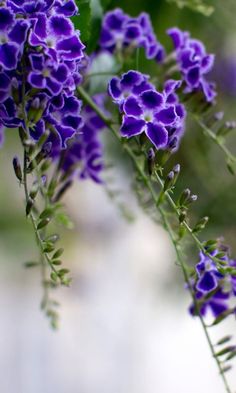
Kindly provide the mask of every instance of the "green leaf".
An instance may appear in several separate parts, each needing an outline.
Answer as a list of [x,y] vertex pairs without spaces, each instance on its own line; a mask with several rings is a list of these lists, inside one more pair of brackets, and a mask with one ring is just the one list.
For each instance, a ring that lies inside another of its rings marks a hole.
[[226,358],[226,361],[230,360],[236,356],[236,350],[232,351]]
[[54,254],[52,258],[53,259],[57,259],[58,258],[63,254],[64,250],[65,249],[61,248],[57,250]]
[[56,282],[58,277],[56,272],[51,272],[50,276],[52,281],[55,282]]
[[39,230],[43,228],[48,225],[51,219],[48,217],[44,219],[43,219],[40,221],[39,222],[37,226],[37,230]]
[[72,17],[71,19],[76,29],[80,30],[81,38],[82,42],[86,42],[89,40],[91,31],[91,7],[90,0],[76,0],[76,3],[79,9],[79,14]]
[[176,3],[176,5],[180,8],[186,7],[194,11],[201,13],[206,16],[210,16],[213,12],[214,11],[214,7],[209,5],[204,1],[206,0],[168,0],[168,2],[172,3]]
[[43,220],[41,219],[51,218],[53,215],[53,208],[45,208],[47,209],[43,210],[39,217],[39,219],[40,219]]
[[40,263],[35,261],[28,261],[24,263],[24,266],[27,268],[35,267],[40,265]]
[[90,38],[87,44],[87,52],[89,53],[93,52],[96,48],[98,43],[100,34],[102,19],[104,14],[102,6],[100,0],[91,0],[91,29],[92,35],[91,33]]
[[221,350],[215,354],[215,357],[219,357],[229,353],[229,352],[231,353],[235,351],[235,346],[229,346]]
[[100,0],[101,5],[104,11],[106,11],[112,0]]
[[228,335],[229,336],[226,336],[219,340],[216,345],[220,345],[224,344],[229,341],[231,340],[232,336]]
[[68,229],[73,229],[74,227],[74,225],[70,218],[69,219],[68,215],[62,212],[63,213],[57,213],[56,218],[57,222],[63,226]]
[[210,326],[214,326],[220,323],[221,322],[231,314],[235,313],[234,312],[234,309],[230,309],[226,311],[219,315],[215,320]]

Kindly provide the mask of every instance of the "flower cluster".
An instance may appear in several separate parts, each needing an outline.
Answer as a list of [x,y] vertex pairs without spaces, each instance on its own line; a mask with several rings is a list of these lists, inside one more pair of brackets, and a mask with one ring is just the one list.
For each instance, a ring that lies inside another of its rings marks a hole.
[[101,33],[100,44],[101,48],[109,51],[113,53],[115,51],[123,51],[127,49],[132,50],[136,48],[143,47],[147,58],[150,59],[154,59],[159,62],[163,60],[165,53],[163,47],[157,40],[153,30],[149,15],[145,13],[141,13],[138,17],[134,18],[124,13],[121,9],[118,8],[107,13],[104,18],[103,21]]
[[72,23],[68,18],[78,11],[74,1],[57,0],[37,1],[32,2],[27,0],[8,0],[0,10],[0,28],[1,32],[0,55],[0,124],[10,128],[22,126],[36,141],[43,133],[48,132],[50,138],[50,133],[56,133],[60,141],[60,148],[65,149],[67,140],[77,133],[81,125],[80,109],[81,105],[78,99],[74,97],[76,86],[81,82],[80,67],[84,56],[83,52],[84,46],[80,40],[78,31],[75,31]]
[[[232,296],[236,296],[236,277],[232,273],[236,268],[236,260],[231,260],[227,252],[222,259],[224,265],[225,273],[220,272],[215,261],[201,251],[200,256],[200,260],[195,267],[197,275],[196,282],[193,284],[196,300],[199,305],[200,312],[204,317],[208,309],[211,310],[212,314],[217,317],[224,312],[230,309],[230,305],[229,302]],[[197,313],[193,304],[190,308],[190,312],[193,314]],[[219,252],[218,250],[214,250],[210,255],[214,258]]]
[[154,86],[149,81],[149,77],[137,71],[130,70],[130,71],[122,75],[121,78],[115,77],[110,81],[108,89],[110,95],[115,103],[119,105],[120,112],[124,115],[121,128],[121,135],[128,138],[144,133],[154,146],[158,149],[168,149],[173,150],[177,148],[184,129],[185,109],[179,102],[178,97],[174,91],[181,86],[181,81],[169,80],[166,82],[162,93],[158,92]]
[[214,83],[208,82],[205,77],[205,74],[209,73],[213,67],[214,61],[214,54],[207,54],[204,46],[202,42],[196,39],[191,38],[188,32],[184,32],[177,28],[172,28],[167,31],[173,42],[176,54],[176,59],[179,69],[186,84],[184,92],[189,93],[195,91],[202,91],[204,94],[207,102],[212,102],[216,95],[215,87]]
[[[104,169],[103,158],[103,150],[100,138],[100,132],[104,129],[105,125],[101,119],[89,106],[85,106],[81,113],[83,121],[83,126],[81,129],[81,134],[75,136],[67,148],[62,166],[62,171],[65,173],[69,173],[73,176],[79,176],[81,179],[90,178],[98,183],[102,183],[101,174],[103,167]],[[104,107],[104,103],[106,96],[103,94],[98,94],[93,97],[94,102],[106,113]]]

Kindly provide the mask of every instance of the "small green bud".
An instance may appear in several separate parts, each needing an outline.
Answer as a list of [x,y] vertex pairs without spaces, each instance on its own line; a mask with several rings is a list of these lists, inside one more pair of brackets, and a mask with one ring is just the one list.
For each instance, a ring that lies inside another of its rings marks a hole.
[[181,206],[185,205],[185,203],[189,200],[191,193],[191,191],[189,189],[185,189],[180,196],[178,202],[179,205]]
[[51,272],[50,276],[52,281],[56,282],[58,278],[58,276],[56,272]]
[[22,176],[22,172],[20,162],[18,158],[18,157],[15,156],[13,159],[13,166],[15,174],[18,180],[21,182],[23,177]]
[[199,232],[204,229],[209,220],[209,217],[206,216],[201,219],[200,220],[193,229],[192,232],[195,233]]
[[179,222],[180,224],[184,222],[186,219],[187,214],[186,211],[182,211],[179,216]]
[[61,248],[57,250],[53,256],[52,259],[57,259],[58,258],[63,254],[64,250],[65,249]]
[[37,226],[37,230],[39,230],[43,228],[48,225],[51,220],[49,217],[44,219],[43,219],[40,221],[39,222]]
[[39,190],[39,186],[38,182],[35,182],[32,187],[31,191],[30,192],[30,198],[34,200],[36,197]]
[[27,216],[29,215],[34,204],[34,200],[33,199],[29,197],[27,201],[26,208],[26,216]]

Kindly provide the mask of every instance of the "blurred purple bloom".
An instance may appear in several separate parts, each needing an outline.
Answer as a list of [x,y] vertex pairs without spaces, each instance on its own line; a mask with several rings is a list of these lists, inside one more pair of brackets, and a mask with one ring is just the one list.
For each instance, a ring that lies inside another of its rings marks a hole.
[[[98,183],[102,183],[101,174],[104,167],[103,160],[103,150],[100,138],[100,132],[105,128],[105,124],[100,118],[89,106],[85,106],[82,111],[83,126],[80,131],[72,141],[69,147],[66,151],[65,157],[62,168],[63,171],[68,172],[72,171],[72,175],[79,175],[81,179],[90,178]],[[92,98],[105,114],[106,112],[104,108],[105,94],[98,94]]]
[[184,32],[179,29],[174,27],[166,31],[173,41],[176,54],[176,59],[179,69],[186,84],[184,92],[189,93],[195,91],[202,91],[205,96],[207,102],[212,102],[216,95],[215,87],[214,83],[206,81],[205,75],[210,72],[213,66],[214,62],[214,54],[207,54],[204,46],[202,42],[196,39],[191,38],[188,32]]
[[[215,261],[202,252],[199,253],[200,259],[195,268],[197,275],[196,279],[191,281],[192,292],[193,290],[200,314],[205,316],[208,310],[212,311],[213,316],[217,317],[226,311],[230,309],[230,299],[236,295],[236,277],[225,270],[225,274],[222,274],[219,270]],[[225,263],[225,268],[236,268],[236,260],[231,260],[227,251],[225,255],[222,259]],[[192,315],[198,315],[196,307],[193,303],[190,307],[190,311]],[[216,250],[211,253],[212,257],[216,256],[220,250]]]
[[150,59],[154,59],[159,62],[163,60],[165,54],[162,45],[157,40],[153,30],[149,15],[145,13],[141,13],[138,17],[134,18],[124,13],[120,8],[116,8],[116,9],[105,14],[103,21],[100,40],[100,45],[102,49],[105,49],[111,52],[124,50],[128,48],[133,49],[143,47],[147,58]]

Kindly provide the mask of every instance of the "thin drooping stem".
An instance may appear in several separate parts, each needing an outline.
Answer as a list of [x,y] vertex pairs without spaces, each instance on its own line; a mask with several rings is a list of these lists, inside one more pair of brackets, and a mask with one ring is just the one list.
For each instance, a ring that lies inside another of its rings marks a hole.
[[[144,185],[150,193],[155,207],[161,216],[165,227],[169,235],[175,250],[177,259],[182,271],[186,284],[188,285],[193,302],[196,306],[196,310],[200,320],[209,346],[212,354],[215,360],[224,384],[225,389],[227,393],[232,393],[230,388],[220,361],[217,357],[206,325],[200,313],[193,290],[191,288],[191,284],[189,278],[187,269],[182,257],[179,247],[179,245],[175,239],[171,225],[164,210],[158,202],[158,196],[155,192],[152,185],[151,179],[147,176],[138,162],[134,153],[128,144],[124,143],[122,146],[132,161],[137,172],[140,176]],[[96,112],[119,141],[122,141],[110,121],[85,91],[82,87],[78,87],[78,92],[83,100]],[[198,248],[202,251],[204,250],[204,246],[185,221],[184,222],[184,226],[192,237]],[[166,194],[169,205],[177,216],[179,217],[179,212],[175,203],[168,192]],[[163,190],[163,183],[157,173],[156,175],[159,183]]]
[[221,150],[222,150],[229,162],[234,163],[236,163],[236,156],[232,154],[230,150],[228,149],[223,140],[216,135],[199,117],[199,116],[191,114],[193,118],[202,129],[205,134],[215,143],[216,143]]
[[[110,119],[106,117],[102,111],[90,97],[82,87],[78,87],[77,90],[80,95],[83,99],[99,116],[103,120],[107,127],[111,130],[113,134],[119,141],[121,140],[115,129],[112,125],[112,123]],[[183,223],[182,223],[194,241],[199,250],[204,252],[210,258],[218,264],[219,260],[206,251],[202,243],[196,234],[192,230],[186,221],[184,219]],[[168,202],[170,206],[179,219],[180,214],[179,210],[177,206],[171,196],[168,190],[165,194]],[[132,159],[133,162],[136,163],[136,157],[132,150],[127,143],[123,143],[123,148],[128,154]],[[162,190],[164,186],[162,181],[157,172],[155,174],[158,182]],[[142,173],[139,173],[142,177]]]

